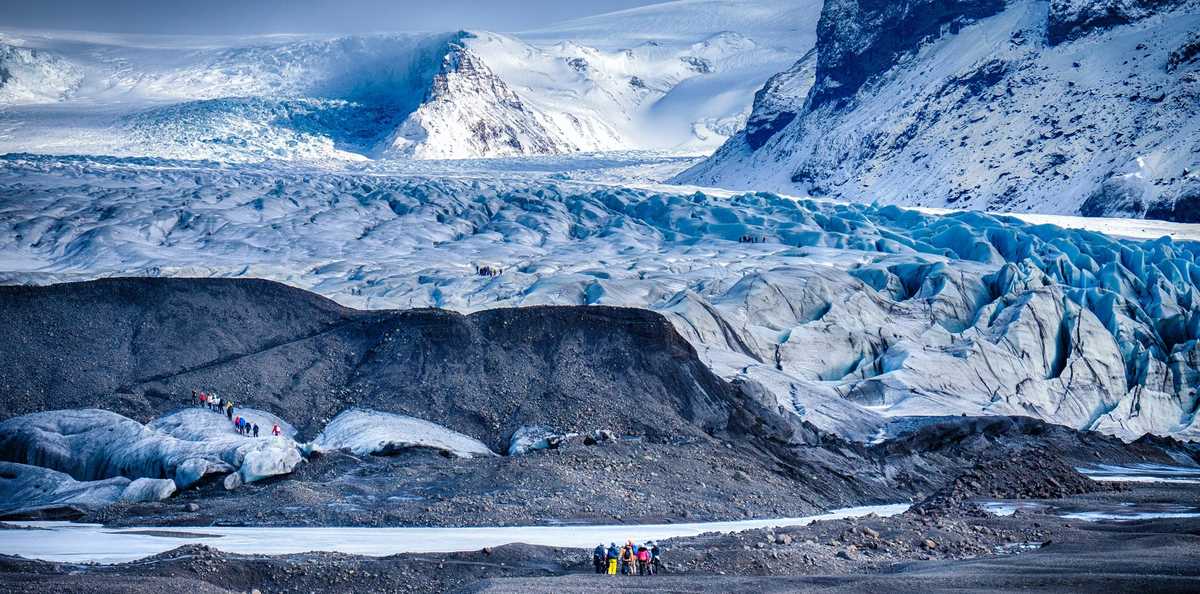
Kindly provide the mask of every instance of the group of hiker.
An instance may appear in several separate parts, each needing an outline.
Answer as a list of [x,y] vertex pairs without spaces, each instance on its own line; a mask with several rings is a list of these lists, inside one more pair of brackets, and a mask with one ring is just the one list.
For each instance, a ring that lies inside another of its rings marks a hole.
[[503,273],[503,269],[486,265],[482,266],[476,266],[476,275],[492,277],[501,275]]
[[[223,399],[214,392],[208,393],[202,391],[192,390],[192,401],[193,405],[208,409],[214,412],[223,413],[234,426],[235,430],[241,435],[249,437],[259,437],[260,429],[257,424],[242,416],[235,414],[236,408],[234,402],[229,399]],[[279,424],[275,423],[271,431],[273,436],[280,436],[282,432]]]
[[595,548],[593,554],[593,563],[596,574],[620,575],[656,575],[662,569],[662,562],[658,546],[653,541],[640,546],[629,539],[623,547],[617,547],[616,543],[611,543],[607,548],[602,544]]
[[742,235],[744,236],[739,237],[739,243],[765,243],[766,237],[746,235]]

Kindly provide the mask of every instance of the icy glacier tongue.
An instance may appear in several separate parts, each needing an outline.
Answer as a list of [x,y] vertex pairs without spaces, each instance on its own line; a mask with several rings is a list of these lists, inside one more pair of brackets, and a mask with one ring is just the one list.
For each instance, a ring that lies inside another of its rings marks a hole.
[[494,452],[485,444],[474,438],[429,421],[409,416],[362,409],[351,409],[338,414],[310,445],[316,450],[347,449],[357,455],[390,454],[411,448],[425,448],[437,450],[456,457],[496,456]]
[[[800,200],[764,193],[738,195],[688,194],[521,178],[500,173],[435,178],[225,167],[166,162],[11,156],[1,161],[0,195],[21,197],[0,201],[0,243],[5,283],[42,283],[117,275],[244,276],[271,278],[316,291],[352,306],[374,308],[442,307],[462,311],[537,304],[602,304],[649,308],[664,314],[715,371],[819,427],[862,440],[872,440],[888,415],[1022,414],[1133,439],[1147,432],[1195,439],[1200,328],[1200,244],[1190,241],[1124,239],[975,212],[928,214],[896,207]],[[498,275],[480,275],[481,265],[503,271]]]
[[88,481],[77,481],[68,474],[37,466],[0,461],[0,513],[13,514],[66,507],[93,508],[103,507],[118,502],[137,502],[156,501],[168,498],[176,491],[176,484],[170,479],[163,479],[115,477]]
[[[223,414],[199,409],[184,410],[148,427],[115,413],[96,409],[82,409],[38,412],[8,419],[0,424],[0,456],[5,460],[61,471],[81,481],[92,481],[116,477],[170,479],[182,490],[210,475],[236,473],[242,482],[251,482],[269,476],[290,473],[302,459],[295,443],[286,437],[248,438],[226,430],[230,424]],[[197,424],[183,439],[171,433],[182,433],[175,425],[190,420]],[[163,432],[154,428],[155,424],[164,427]],[[148,489],[147,485],[138,484],[138,489]]]
[[676,181],[700,185],[827,195],[855,201],[987,210],[1137,217],[1200,223],[1200,166],[1194,139],[1200,135],[1200,5],[1194,0],[1145,1],[1077,0],[946,1],[916,0],[882,3],[830,0],[824,3],[814,56],[798,62],[760,90],[749,124],[708,159],[676,177]]

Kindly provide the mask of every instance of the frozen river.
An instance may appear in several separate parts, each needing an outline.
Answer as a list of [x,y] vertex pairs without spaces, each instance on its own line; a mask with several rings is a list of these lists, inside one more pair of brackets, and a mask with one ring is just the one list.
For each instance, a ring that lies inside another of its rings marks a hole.
[[765,527],[806,525],[814,521],[864,516],[872,513],[882,516],[898,515],[908,508],[908,503],[847,508],[807,517],[718,522],[641,525],[588,525],[444,528],[282,527],[108,528],[99,525],[62,522],[19,522],[14,524],[39,530],[0,530],[0,553],[53,561],[115,563],[135,560],[190,543],[206,544],[227,552],[251,554],[285,554],[312,551],[335,551],[350,554],[380,556],[403,553],[470,551],[516,542],[557,547],[591,548],[601,543],[621,542],[630,539],[641,542],[713,532],[732,532]]

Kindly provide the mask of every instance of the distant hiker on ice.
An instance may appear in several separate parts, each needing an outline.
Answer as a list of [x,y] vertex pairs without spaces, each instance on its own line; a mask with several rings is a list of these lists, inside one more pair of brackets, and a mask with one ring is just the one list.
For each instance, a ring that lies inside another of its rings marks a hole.
[[476,265],[476,274],[480,276],[494,277],[502,274],[504,269],[487,265],[481,266]]
[[281,429],[278,423],[275,423],[272,429],[272,435],[277,437],[281,435]]
[[604,573],[607,558],[606,555],[606,549],[603,544],[599,544],[593,551],[593,560],[594,570],[596,574],[600,574]]
[[255,438],[259,437],[259,427],[256,423],[252,425],[252,430],[253,436]]

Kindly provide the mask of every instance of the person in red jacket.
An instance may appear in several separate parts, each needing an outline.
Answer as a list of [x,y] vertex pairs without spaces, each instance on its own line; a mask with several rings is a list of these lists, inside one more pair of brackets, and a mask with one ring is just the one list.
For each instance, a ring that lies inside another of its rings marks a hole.
[[650,562],[651,558],[649,549],[644,546],[638,548],[636,555],[639,575],[650,575]]

